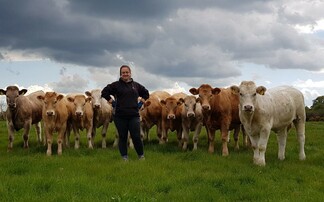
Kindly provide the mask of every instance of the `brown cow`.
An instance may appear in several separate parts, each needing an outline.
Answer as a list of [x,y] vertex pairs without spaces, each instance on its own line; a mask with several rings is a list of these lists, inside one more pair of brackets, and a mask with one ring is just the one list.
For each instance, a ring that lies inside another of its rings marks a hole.
[[148,99],[144,102],[142,107],[140,110],[141,135],[144,141],[144,139],[150,140],[149,139],[149,130],[156,124],[157,134],[160,144],[162,141],[162,127],[161,129],[162,123],[162,107],[160,101],[161,100],[166,99],[166,98],[171,96],[168,92],[164,91],[155,91],[150,94],[150,95]]
[[46,92],[45,96],[39,95],[41,96],[36,97],[44,102],[43,112],[42,117],[43,115],[44,128],[46,137],[47,145],[47,151],[46,153],[49,157],[52,153],[53,135],[56,131],[58,135],[57,140],[58,147],[57,150],[58,155],[62,155],[62,144],[63,144],[67,126],[67,124],[70,114],[69,116],[68,102],[65,97],[61,94],[57,94],[56,92]]
[[72,127],[74,132],[75,138],[75,149],[78,149],[80,145],[80,135],[79,130],[81,130],[86,129],[86,133],[88,142],[88,148],[93,148],[92,132],[93,124],[93,110],[90,102],[92,98],[86,98],[86,96],[82,94],[79,94],[75,95],[67,95],[67,100],[71,103],[73,103],[72,110]]
[[238,145],[238,136],[240,129],[240,123],[238,107],[239,103],[239,96],[232,93],[231,89],[217,88],[213,88],[207,84],[203,84],[198,88],[191,88],[189,91],[194,95],[198,95],[202,106],[204,118],[204,123],[206,127],[208,135],[209,143],[209,147],[208,151],[213,154],[214,150],[214,142],[215,134],[216,130],[220,129],[221,133],[222,141],[222,155],[227,157],[229,153],[227,145],[228,137],[228,131],[234,129],[234,136],[236,148]]
[[184,98],[180,98],[179,101],[181,101],[184,105],[182,108],[182,128],[183,132],[182,139],[182,149],[186,151],[188,143],[189,137],[189,135],[190,131],[194,131],[193,142],[193,150],[197,150],[198,139],[203,125],[203,119],[202,108],[200,102],[197,102],[197,98],[195,96],[189,95]]
[[23,136],[24,142],[24,148],[28,148],[29,132],[32,124],[34,124],[36,129],[37,138],[39,143],[42,141],[41,132],[41,126],[40,122],[42,118],[42,114],[43,102],[37,99],[37,95],[44,95],[44,91],[37,91],[25,96],[24,94],[28,91],[25,89],[19,90],[19,88],[15,86],[8,86],[5,90],[0,88],[0,95],[6,95],[7,109],[6,115],[7,121],[8,137],[9,141],[8,146],[8,151],[12,150],[13,146],[14,136],[14,132],[24,128],[24,132]]
[[90,97],[91,97],[91,101],[93,110],[93,119],[92,136],[92,140],[94,141],[96,133],[96,129],[102,126],[101,134],[102,136],[102,148],[106,148],[106,136],[109,125],[109,124],[112,120],[112,105],[105,98],[101,97],[101,89],[95,89],[91,91],[86,91],[85,94]]
[[178,100],[181,98],[185,98],[183,97],[188,96],[184,93],[176,93],[172,95],[172,96],[162,100],[160,102],[162,105],[162,140],[161,144],[168,141],[168,131],[176,131],[177,133],[177,138],[179,143],[179,147],[181,147],[182,131],[181,119],[181,115],[183,104]]

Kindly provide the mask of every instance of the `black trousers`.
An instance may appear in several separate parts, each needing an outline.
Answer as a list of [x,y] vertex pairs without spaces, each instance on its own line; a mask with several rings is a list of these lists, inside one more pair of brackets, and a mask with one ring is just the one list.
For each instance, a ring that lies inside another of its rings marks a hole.
[[118,131],[119,137],[119,143],[118,145],[121,156],[127,156],[128,154],[127,152],[128,146],[127,142],[128,138],[128,132],[129,132],[133,142],[135,150],[138,156],[140,156],[144,155],[143,143],[140,136],[140,118],[138,117],[127,117],[127,118],[115,116],[114,119],[115,125]]

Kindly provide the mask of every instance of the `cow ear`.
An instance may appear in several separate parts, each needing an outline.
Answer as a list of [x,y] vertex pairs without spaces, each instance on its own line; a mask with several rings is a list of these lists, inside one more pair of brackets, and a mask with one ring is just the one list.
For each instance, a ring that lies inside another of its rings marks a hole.
[[219,88],[216,88],[212,89],[212,94],[216,95],[220,93],[221,91],[221,89]]
[[72,97],[67,97],[67,100],[70,102],[74,102],[74,98]]
[[259,86],[258,88],[257,86],[256,92],[261,95],[264,95],[267,89],[263,86]]
[[91,93],[88,91],[86,91],[85,94],[90,97],[91,97]]
[[148,100],[144,102],[144,107],[147,107],[151,105],[151,101],[149,100]]
[[240,90],[238,86],[233,85],[233,86],[230,87],[231,90],[233,94],[239,94]]
[[39,96],[38,94],[37,99],[42,100],[46,99],[45,98],[44,96],[40,95]]
[[0,89],[0,95],[5,95],[6,94],[6,90]]
[[189,91],[191,94],[196,95],[198,94],[198,89],[196,88],[191,88]]
[[24,95],[27,91],[27,89],[23,89],[19,91],[19,95]]
[[165,100],[161,100],[160,102],[163,106],[164,104],[165,106],[166,102]]
[[196,102],[199,103],[201,103],[201,99],[198,97],[197,99],[196,97]]
[[184,99],[183,98],[179,98],[178,102],[183,103],[184,103]]
[[86,100],[86,102],[91,102],[92,98],[90,97],[88,97],[84,100]]
[[57,96],[57,101],[58,101],[64,98],[64,95],[60,94]]

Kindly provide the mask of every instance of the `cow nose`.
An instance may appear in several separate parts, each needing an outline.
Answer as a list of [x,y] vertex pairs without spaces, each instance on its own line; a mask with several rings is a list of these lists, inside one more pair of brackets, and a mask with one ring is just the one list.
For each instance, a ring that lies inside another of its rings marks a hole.
[[100,109],[101,105],[100,107],[100,104],[96,104],[94,105],[96,109]]
[[54,112],[52,111],[47,111],[47,115],[49,116],[53,116],[54,114]]
[[205,110],[210,110],[210,106],[208,105],[202,105],[202,109]]
[[252,111],[253,110],[253,106],[249,105],[245,105],[244,108],[245,111]]
[[9,108],[16,108],[16,104],[14,103],[10,103],[8,104]]
[[168,115],[168,117],[166,118],[171,119],[175,119],[175,115]]
[[82,116],[84,114],[82,112],[78,112],[77,110],[76,115],[78,116]]
[[187,113],[187,117],[195,117],[195,113],[191,112],[189,113]]

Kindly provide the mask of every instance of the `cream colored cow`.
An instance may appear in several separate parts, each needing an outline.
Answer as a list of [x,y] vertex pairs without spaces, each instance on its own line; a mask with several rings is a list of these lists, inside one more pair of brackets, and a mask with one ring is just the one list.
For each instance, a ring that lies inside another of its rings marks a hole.
[[285,149],[288,129],[291,125],[292,122],[296,128],[299,145],[299,159],[302,160],[307,159],[304,151],[305,137],[305,119],[306,121],[304,98],[302,93],[293,87],[285,86],[278,87],[267,90],[264,86],[259,86],[257,87],[253,81],[244,81],[238,86],[231,86],[232,91],[240,95],[239,113],[241,122],[250,138],[254,153],[253,160],[256,165],[265,166],[266,162],[265,159],[265,155],[268,141],[271,129],[277,134],[278,146],[278,157],[281,161],[285,159]]

